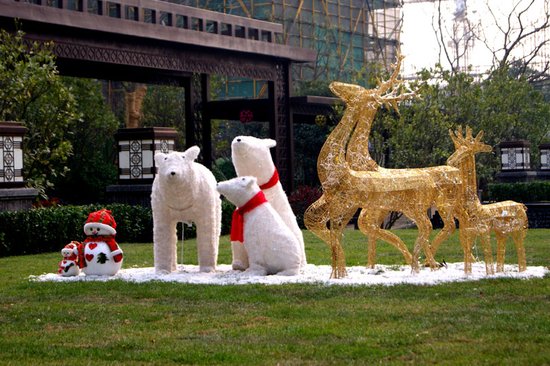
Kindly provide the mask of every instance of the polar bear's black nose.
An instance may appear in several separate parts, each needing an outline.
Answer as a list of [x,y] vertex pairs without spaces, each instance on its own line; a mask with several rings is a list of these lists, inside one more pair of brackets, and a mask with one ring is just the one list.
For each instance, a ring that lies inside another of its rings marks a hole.
[[237,142],[241,142],[241,139],[239,138],[238,137]]
[[172,171],[170,174],[173,176],[177,174],[176,173]]

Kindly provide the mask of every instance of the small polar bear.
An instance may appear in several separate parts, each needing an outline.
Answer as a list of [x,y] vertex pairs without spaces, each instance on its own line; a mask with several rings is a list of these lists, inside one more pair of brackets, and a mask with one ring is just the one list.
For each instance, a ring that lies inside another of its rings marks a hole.
[[154,265],[157,273],[169,273],[176,270],[177,256],[177,234],[176,227],[178,222],[192,222],[196,224],[197,234],[197,247],[199,268],[201,272],[211,272],[215,270],[218,256],[219,238],[221,231],[221,200],[216,188],[216,180],[210,170],[195,161],[200,151],[196,145],[183,152],[158,153],[154,156],[157,173],[153,183],[151,198],[153,217]]
[[[256,275],[260,276],[273,274],[290,276],[299,274],[302,255],[299,241],[266,199],[264,194],[258,185],[256,177],[245,176],[218,183],[217,191],[238,207],[233,216],[231,235],[232,242],[242,241],[247,252],[249,265],[244,273],[251,275]],[[237,227],[240,219],[242,227]]]
[[[276,146],[276,141],[272,139],[261,139],[250,136],[238,136],[233,139],[231,146],[232,154],[232,161],[238,176],[252,176],[257,178],[257,182],[264,193],[267,199],[286,225],[296,237],[300,245],[301,257],[301,269],[307,264],[303,235],[281,184],[278,178],[278,174],[271,156],[270,149]],[[236,243],[232,243],[233,263],[233,269],[246,269],[248,261],[245,252],[240,244]]]

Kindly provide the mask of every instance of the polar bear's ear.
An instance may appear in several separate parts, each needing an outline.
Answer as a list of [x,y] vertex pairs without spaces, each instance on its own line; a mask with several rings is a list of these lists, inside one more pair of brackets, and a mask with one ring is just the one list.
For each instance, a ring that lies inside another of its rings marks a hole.
[[262,140],[265,147],[266,146],[268,148],[272,148],[276,146],[276,141],[272,139],[267,138]]
[[155,154],[154,158],[156,165],[156,166],[160,166],[165,159],[166,159],[168,155],[160,152]]
[[251,187],[252,185],[257,184],[257,178],[253,176],[247,176],[246,179],[246,185],[247,187]]
[[196,160],[200,152],[200,148],[197,146],[192,146],[184,152],[184,155],[185,159],[191,161],[191,162]]

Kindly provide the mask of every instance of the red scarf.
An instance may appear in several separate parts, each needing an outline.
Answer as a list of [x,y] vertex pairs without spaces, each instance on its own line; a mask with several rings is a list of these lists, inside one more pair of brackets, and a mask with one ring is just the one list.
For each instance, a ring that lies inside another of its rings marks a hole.
[[277,170],[275,167],[275,170],[272,176],[269,180],[269,181],[264,184],[260,185],[260,189],[265,190],[271,188],[276,185],[279,181],[279,175]]
[[244,242],[244,214],[250,211],[259,206],[267,201],[263,192],[259,191],[258,193],[245,204],[237,209],[233,212],[231,228],[230,239],[232,241],[238,241],[242,243]]

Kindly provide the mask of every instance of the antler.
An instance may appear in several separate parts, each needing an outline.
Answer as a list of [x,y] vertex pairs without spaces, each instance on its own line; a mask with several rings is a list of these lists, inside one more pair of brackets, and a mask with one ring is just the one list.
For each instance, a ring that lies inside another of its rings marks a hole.
[[416,96],[416,92],[409,89],[407,93],[400,92],[403,85],[403,80],[399,78],[399,73],[404,56],[398,53],[396,63],[392,65],[393,71],[389,79],[383,82],[378,79],[378,86],[374,91],[376,100],[381,104],[385,105],[389,108],[393,108],[398,114],[399,112],[397,102],[410,99]]
[[391,66],[394,70],[388,80],[383,82],[379,80],[377,80],[379,95],[386,93],[390,88],[394,87],[394,84],[401,84],[403,80],[398,80],[402,60],[404,59],[404,56],[399,53],[397,55],[397,59],[396,63],[392,64]]
[[480,131],[474,138],[473,135],[472,127],[466,126],[466,132],[464,136],[463,135],[461,126],[459,126],[455,132],[449,129],[450,136],[453,142],[456,150],[457,149],[462,146],[467,147],[473,151],[491,151],[492,149],[490,146],[482,142],[484,131]]

